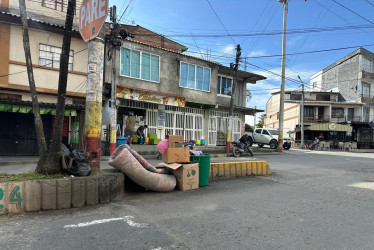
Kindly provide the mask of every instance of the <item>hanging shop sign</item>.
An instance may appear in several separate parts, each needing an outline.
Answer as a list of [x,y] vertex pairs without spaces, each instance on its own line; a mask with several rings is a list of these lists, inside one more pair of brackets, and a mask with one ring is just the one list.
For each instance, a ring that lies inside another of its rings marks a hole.
[[132,100],[148,102],[167,105],[179,107],[185,107],[185,98],[183,97],[176,97],[164,96],[156,94],[139,91],[126,88],[117,87],[117,98],[128,99]]

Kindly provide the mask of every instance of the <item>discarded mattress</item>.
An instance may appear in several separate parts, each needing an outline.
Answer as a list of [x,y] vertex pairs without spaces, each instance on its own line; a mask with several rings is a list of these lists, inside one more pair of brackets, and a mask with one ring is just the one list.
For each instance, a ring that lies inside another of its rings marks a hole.
[[[118,146],[109,159],[109,165],[119,170],[125,174],[133,181],[139,185],[150,190],[160,192],[166,192],[171,191],[175,188],[176,184],[176,179],[173,175],[161,174],[149,171],[143,167],[141,163],[132,155],[128,146],[126,144]],[[148,163],[147,168],[151,169],[153,168],[157,171],[154,167]],[[144,158],[142,159],[146,162]]]

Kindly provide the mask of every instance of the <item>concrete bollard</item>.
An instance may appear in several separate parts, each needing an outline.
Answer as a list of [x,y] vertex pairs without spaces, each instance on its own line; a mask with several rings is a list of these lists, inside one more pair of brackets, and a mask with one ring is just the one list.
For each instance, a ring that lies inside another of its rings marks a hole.
[[25,192],[24,190],[25,196],[25,208],[27,212],[31,212],[40,211],[41,209],[42,203],[41,205],[42,197],[42,186],[40,181],[25,181]]
[[117,173],[113,173],[112,176],[114,177],[109,179],[110,183],[110,200],[112,201],[116,201],[124,199],[125,195],[125,193],[124,186],[125,188],[124,182],[125,177],[123,173],[119,172]]
[[72,178],[71,181],[71,199],[72,207],[81,207],[85,206],[86,200],[86,183],[85,178]]
[[99,200],[98,191],[98,178],[89,177],[91,178],[87,178],[85,182],[85,190],[86,196],[85,201],[86,199],[86,205],[88,205],[89,206],[98,204]]
[[17,213],[21,213],[25,211],[24,192],[24,182],[10,182],[9,181],[7,190],[8,208],[8,213],[17,214]]
[[99,203],[106,203],[110,202],[110,197],[109,184],[109,180],[103,175],[102,175],[98,177],[98,191]]
[[9,213],[8,212],[8,199],[7,201],[8,193],[8,183],[0,183],[0,215]]
[[218,178],[221,179],[225,178],[225,170],[224,165],[225,164],[221,163],[217,166],[215,167],[218,167]]
[[71,207],[71,179],[57,179],[56,182],[56,189],[57,193],[56,206],[57,209],[66,209]]
[[42,199],[41,197],[42,205],[42,210],[55,210],[57,202],[56,201],[56,180],[41,180],[41,185]]

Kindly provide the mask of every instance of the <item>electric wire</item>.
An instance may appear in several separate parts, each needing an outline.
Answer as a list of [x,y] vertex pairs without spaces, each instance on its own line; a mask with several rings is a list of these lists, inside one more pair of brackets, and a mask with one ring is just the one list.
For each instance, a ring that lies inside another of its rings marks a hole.
[[229,36],[234,43],[236,46],[237,44],[233,38],[230,34],[229,32],[219,17],[211,4],[209,0],[206,0],[208,3],[210,7],[221,24],[226,31]]

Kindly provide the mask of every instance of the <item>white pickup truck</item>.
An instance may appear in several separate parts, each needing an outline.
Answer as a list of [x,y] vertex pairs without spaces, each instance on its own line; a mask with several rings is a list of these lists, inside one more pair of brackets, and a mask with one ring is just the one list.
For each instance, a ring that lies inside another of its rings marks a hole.
[[[263,147],[265,145],[269,145],[271,149],[276,149],[278,146],[278,136],[279,132],[275,129],[257,128],[250,136],[249,142],[251,146],[253,144],[258,144],[259,147]],[[284,137],[283,149],[288,150],[292,147],[291,146],[292,139],[288,137]]]

